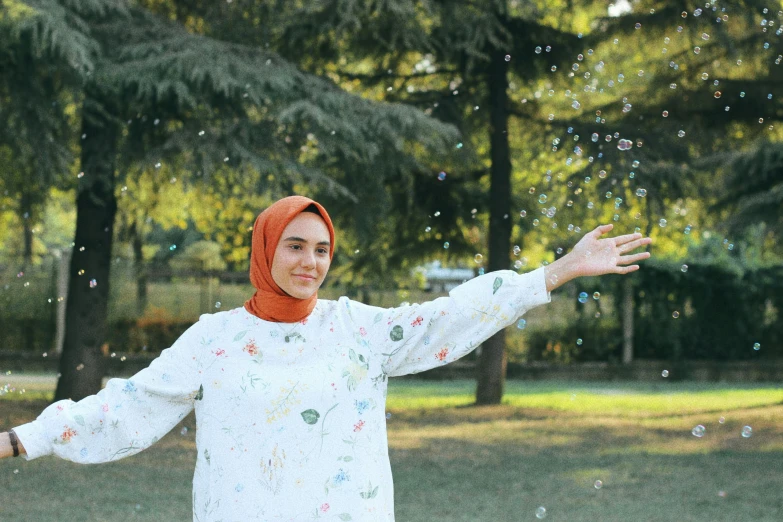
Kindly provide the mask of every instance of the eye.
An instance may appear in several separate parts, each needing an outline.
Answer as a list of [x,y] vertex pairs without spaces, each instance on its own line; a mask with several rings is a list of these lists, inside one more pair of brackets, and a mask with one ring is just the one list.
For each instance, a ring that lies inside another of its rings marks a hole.
[[321,254],[328,254],[328,250],[324,248],[319,248],[318,251]]
[[297,244],[292,244],[291,243],[290,248],[295,250],[297,249],[301,249],[301,246]]

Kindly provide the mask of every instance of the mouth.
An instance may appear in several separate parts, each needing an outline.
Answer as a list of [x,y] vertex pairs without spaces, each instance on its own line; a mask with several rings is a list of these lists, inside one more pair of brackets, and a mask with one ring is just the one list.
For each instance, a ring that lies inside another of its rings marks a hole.
[[292,276],[303,281],[311,281],[315,280],[315,277],[311,276],[303,275],[300,275],[296,274]]

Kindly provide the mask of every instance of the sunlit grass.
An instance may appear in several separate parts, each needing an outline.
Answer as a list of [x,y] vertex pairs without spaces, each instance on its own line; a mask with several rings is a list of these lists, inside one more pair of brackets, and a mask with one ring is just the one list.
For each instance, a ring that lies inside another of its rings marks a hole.
[[[547,409],[565,412],[598,413],[602,415],[612,415],[642,417],[659,414],[683,414],[713,411],[723,411],[777,404],[783,404],[783,388],[769,384],[747,385],[681,383],[667,383],[663,385],[644,383],[568,383],[507,381],[503,404],[519,408]],[[475,403],[475,382],[468,380],[407,384],[408,380],[391,380],[390,389],[387,403],[390,408],[421,409],[446,408],[469,405]]]

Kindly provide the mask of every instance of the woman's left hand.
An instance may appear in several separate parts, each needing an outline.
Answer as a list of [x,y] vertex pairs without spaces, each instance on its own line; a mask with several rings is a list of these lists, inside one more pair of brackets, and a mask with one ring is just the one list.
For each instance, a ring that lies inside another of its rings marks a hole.
[[638,270],[640,265],[634,264],[650,257],[650,252],[644,252],[633,254],[628,254],[638,248],[652,243],[652,239],[637,233],[605,238],[600,237],[613,229],[613,224],[600,226],[585,235],[568,254],[546,267],[547,290],[550,291],[572,279],[583,276],[595,276],[612,273],[619,274],[625,274]]

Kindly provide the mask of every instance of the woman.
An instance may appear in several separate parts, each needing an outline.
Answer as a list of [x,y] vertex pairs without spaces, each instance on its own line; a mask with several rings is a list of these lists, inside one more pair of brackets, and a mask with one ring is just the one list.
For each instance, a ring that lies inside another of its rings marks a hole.
[[385,406],[387,378],[424,371],[463,357],[500,329],[512,324],[527,310],[550,301],[550,292],[574,277],[637,271],[636,262],[648,258],[650,253],[626,254],[652,241],[637,234],[601,239],[613,226],[601,226],[584,236],[569,254],[547,266],[522,275],[506,269],[477,277],[432,302],[383,309],[348,300],[317,300],[317,291],[328,271],[336,243],[332,223],[324,207],[306,197],[292,196],[278,201],[258,216],[253,231],[250,278],[257,291],[241,308],[203,316],[145,369],[128,379],[110,379],[103,390],[78,402],[63,399],[47,407],[37,419],[0,435],[0,456],[12,455],[12,441],[27,461],[50,454],[79,463],[101,463],[133,455],[154,444],[195,408],[197,459],[193,482],[193,520],[305,520],[314,516],[336,520],[394,520],[392,475],[388,457]]

